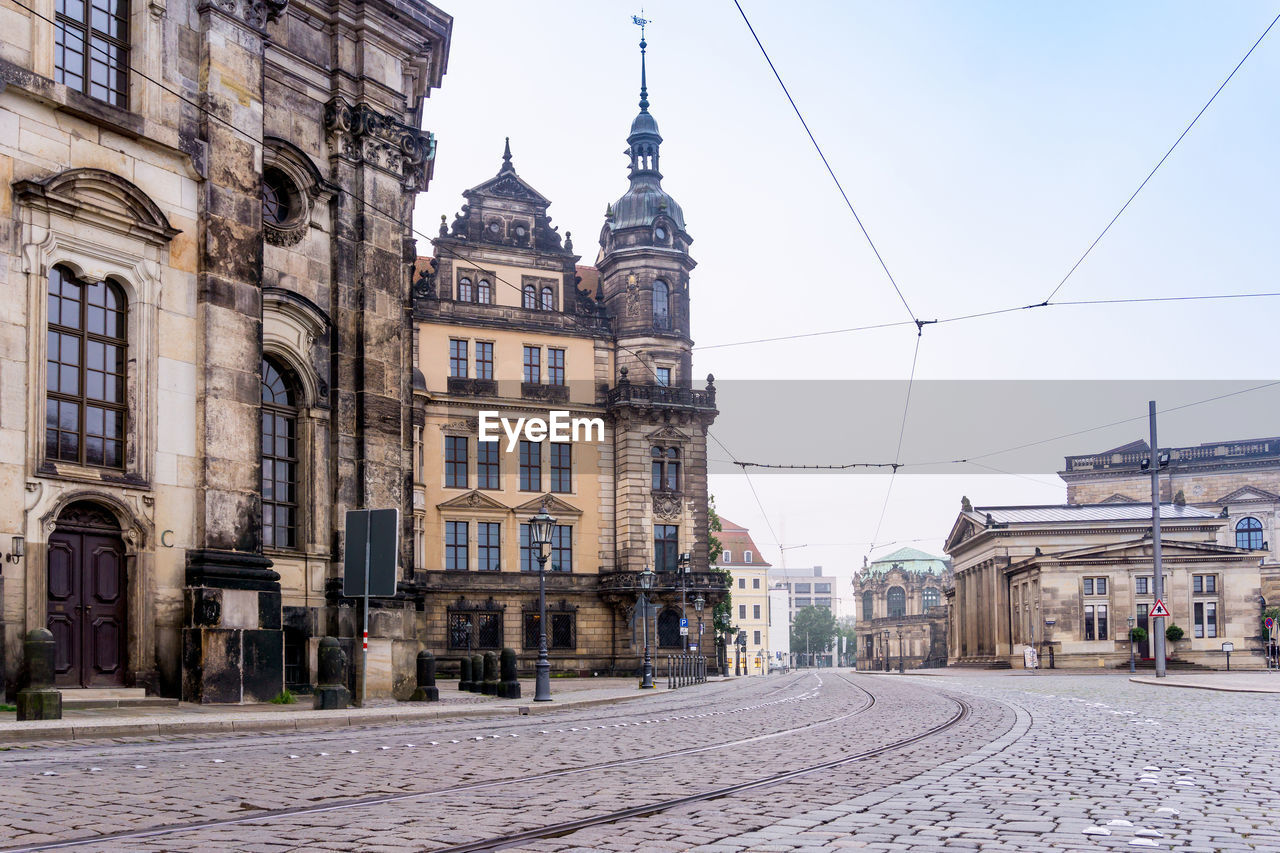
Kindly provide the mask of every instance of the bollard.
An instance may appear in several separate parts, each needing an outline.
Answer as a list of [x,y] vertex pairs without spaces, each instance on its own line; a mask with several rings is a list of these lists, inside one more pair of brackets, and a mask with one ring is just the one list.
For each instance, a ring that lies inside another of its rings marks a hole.
[[500,683],[498,676],[498,656],[494,651],[484,652],[483,661],[483,668],[484,680],[482,686],[482,692],[486,695],[497,696]]
[[474,693],[481,693],[484,676],[484,660],[482,654],[476,653],[471,656],[471,678],[469,690]]
[[434,656],[431,652],[423,650],[418,653],[416,663],[417,688],[411,696],[409,701],[439,701],[439,691],[436,685],[436,662]]
[[458,688],[459,691],[472,691],[472,664],[470,656],[464,656],[460,662],[460,672]]
[[54,720],[62,719],[62,695],[53,683],[55,643],[52,633],[44,628],[36,628],[27,633],[23,645],[22,688],[17,692],[17,721]]
[[351,702],[351,694],[346,685],[346,656],[337,639],[333,637],[324,637],[320,642],[318,652],[318,682],[314,698],[314,709],[344,709],[349,707]]
[[501,653],[500,662],[500,668],[501,680],[498,695],[505,699],[521,699],[521,687],[518,680],[517,657],[515,650],[510,648],[504,648]]

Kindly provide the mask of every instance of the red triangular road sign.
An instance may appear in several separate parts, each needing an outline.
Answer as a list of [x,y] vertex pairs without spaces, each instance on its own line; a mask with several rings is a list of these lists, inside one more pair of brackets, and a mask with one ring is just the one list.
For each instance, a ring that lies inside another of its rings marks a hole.
[[1158,599],[1152,607],[1149,614],[1149,618],[1153,619],[1159,617],[1169,617],[1170,615],[1162,600]]

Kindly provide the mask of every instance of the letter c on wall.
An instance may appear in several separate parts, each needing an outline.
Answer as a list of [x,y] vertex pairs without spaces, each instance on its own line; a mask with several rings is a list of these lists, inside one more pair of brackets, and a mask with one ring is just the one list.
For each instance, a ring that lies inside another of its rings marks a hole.
[[169,548],[173,547],[173,544],[168,539],[174,531],[166,529],[161,533],[160,540],[162,546]]

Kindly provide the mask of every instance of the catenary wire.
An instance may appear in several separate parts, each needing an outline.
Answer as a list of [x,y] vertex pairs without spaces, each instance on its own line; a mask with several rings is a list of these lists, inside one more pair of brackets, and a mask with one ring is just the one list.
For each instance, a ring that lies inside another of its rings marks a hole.
[[791,106],[801,123],[823,164],[852,215],[897,295],[913,322],[918,322],[918,318],[911,308],[846,192],[840,182],[821,147],[810,128],[800,109],[791,95],[763,44],[738,0],[734,0],[735,5]]
[[1270,23],[1204,105],[1149,173],[1094,240],[1044,301],[1048,304],[1059,291],[1133,201],[1187,135],[1248,58],[1280,19],[1279,13]]

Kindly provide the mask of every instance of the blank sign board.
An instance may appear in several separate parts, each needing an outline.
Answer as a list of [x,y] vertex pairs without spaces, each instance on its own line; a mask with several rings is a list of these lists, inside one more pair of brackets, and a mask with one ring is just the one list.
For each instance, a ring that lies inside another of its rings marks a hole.
[[399,510],[393,509],[351,510],[346,513],[346,546],[344,556],[343,596],[356,597],[365,595],[366,555],[368,559],[369,596],[391,597],[396,594],[399,524]]

